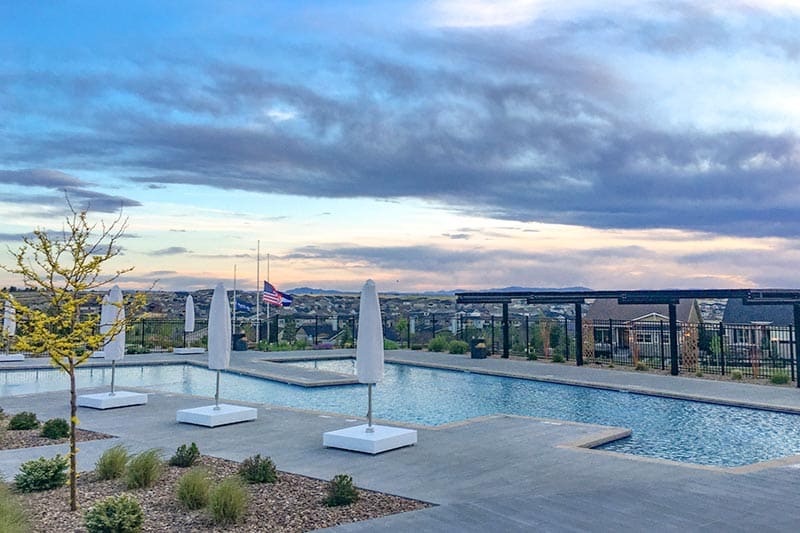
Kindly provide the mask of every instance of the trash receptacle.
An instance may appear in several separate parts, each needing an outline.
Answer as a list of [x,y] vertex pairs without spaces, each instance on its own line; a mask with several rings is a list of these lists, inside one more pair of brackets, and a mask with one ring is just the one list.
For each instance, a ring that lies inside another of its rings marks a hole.
[[233,336],[233,345],[232,347],[234,351],[245,351],[248,349],[246,335],[243,331],[234,335]]
[[473,338],[470,342],[470,348],[471,358],[476,359],[482,359],[486,358],[487,354],[485,339],[481,338]]

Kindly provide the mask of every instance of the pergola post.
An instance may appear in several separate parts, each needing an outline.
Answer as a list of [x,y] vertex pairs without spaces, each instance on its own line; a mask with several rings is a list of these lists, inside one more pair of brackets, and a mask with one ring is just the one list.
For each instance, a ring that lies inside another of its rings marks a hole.
[[794,303],[793,307],[794,329],[794,347],[796,371],[795,374],[797,381],[797,387],[800,388],[800,303]]
[[510,335],[509,334],[509,318],[508,303],[504,302],[502,305],[502,322],[503,344],[503,351],[502,358],[509,358]]
[[575,303],[575,327],[576,355],[576,365],[581,367],[584,363],[583,358],[583,341],[582,318],[582,303]]
[[669,303],[669,337],[670,341],[671,375],[676,376],[679,374],[678,354],[678,343],[676,309],[676,305],[673,303]]

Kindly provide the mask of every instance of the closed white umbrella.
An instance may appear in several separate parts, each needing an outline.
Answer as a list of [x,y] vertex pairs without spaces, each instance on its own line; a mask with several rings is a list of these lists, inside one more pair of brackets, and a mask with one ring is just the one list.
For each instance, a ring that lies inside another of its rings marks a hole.
[[360,297],[357,346],[356,353],[356,374],[359,382],[368,384],[368,421],[367,432],[373,432],[372,423],[372,386],[383,379],[384,367],[384,353],[382,321],[376,285],[370,278],[363,286]]
[[186,300],[185,307],[185,314],[184,337],[184,347],[186,347],[186,334],[194,331],[195,327],[195,312],[193,299],[192,295],[188,295]]
[[231,313],[226,291],[221,282],[215,288],[212,298],[209,315],[208,332],[208,368],[217,371],[215,401],[215,409],[219,409],[219,388],[220,370],[227,369],[230,361],[231,343]]
[[6,343],[5,352],[8,354],[11,342],[11,338],[15,335],[16,330],[15,309],[11,301],[5,299],[4,306],[3,323],[2,328],[3,336],[6,337]]
[[15,335],[16,329],[15,308],[10,300],[5,300],[4,305],[3,328],[2,327],[3,332],[6,336],[11,337]]
[[[125,318],[125,313],[122,292],[116,284],[105,299],[101,309],[101,324],[100,329],[101,333],[108,333],[116,322],[124,322]],[[115,369],[116,361],[123,359],[125,354],[126,334],[124,324],[118,333],[107,340],[104,349],[104,358],[111,361],[112,365],[111,391],[110,395],[114,396],[115,378]]]

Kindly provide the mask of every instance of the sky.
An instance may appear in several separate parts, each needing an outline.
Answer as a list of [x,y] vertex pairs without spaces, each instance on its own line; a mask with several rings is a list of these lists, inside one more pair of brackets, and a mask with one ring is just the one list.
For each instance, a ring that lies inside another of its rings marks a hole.
[[[210,289],[218,281],[252,291],[266,275],[280,290],[303,286],[351,290],[374,278],[380,291],[473,290],[509,286],[611,289],[797,287],[800,256],[800,2],[787,0],[629,1],[602,2],[587,0],[212,1],[192,0],[117,2],[0,0],[0,264],[9,264],[22,236],[37,228],[53,231],[63,228],[65,197],[97,221],[112,221],[121,210],[129,225],[113,267],[134,267],[122,286],[174,290]],[[0,287],[22,281],[0,271]]]

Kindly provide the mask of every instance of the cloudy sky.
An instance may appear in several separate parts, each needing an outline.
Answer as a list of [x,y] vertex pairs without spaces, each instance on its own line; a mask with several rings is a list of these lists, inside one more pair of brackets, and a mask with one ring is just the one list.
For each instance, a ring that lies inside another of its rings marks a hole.
[[[59,230],[64,212],[64,193],[99,219],[111,220],[121,207],[130,224],[118,266],[134,266],[126,285],[191,290],[231,282],[236,264],[240,288],[256,288],[256,245],[270,256],[270,278],[280,289],[304,285],[353,290],[371,276],[383,290],[474,289],[508,286],[623,288],[799,287],[800,239],[800,2],[785,0],[669,1],[514,0],[506,1],[169,1],[105,2],[0,0],[0,263],[9,263],[6,249],[35,227]],[[16,282],[0,272],[0,286]]]

